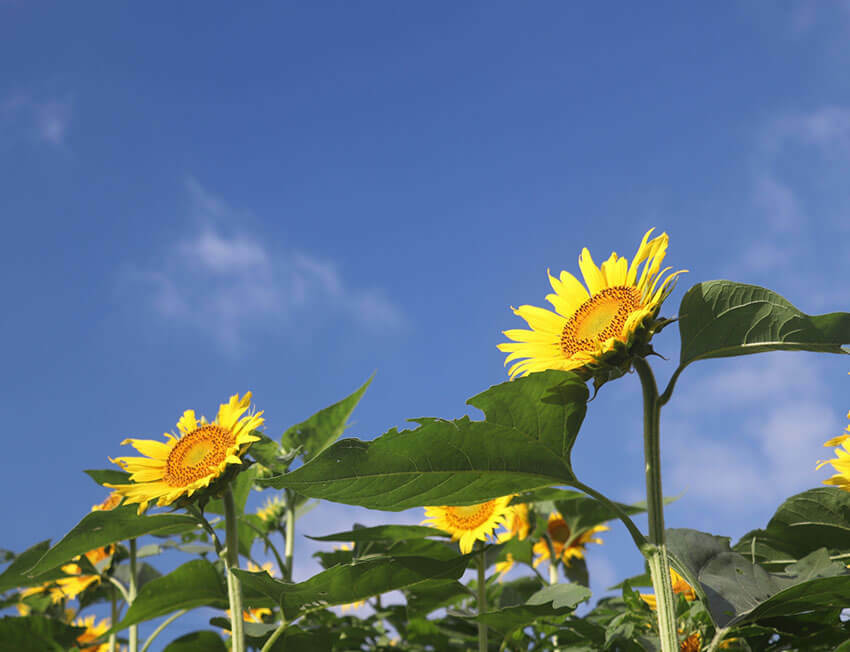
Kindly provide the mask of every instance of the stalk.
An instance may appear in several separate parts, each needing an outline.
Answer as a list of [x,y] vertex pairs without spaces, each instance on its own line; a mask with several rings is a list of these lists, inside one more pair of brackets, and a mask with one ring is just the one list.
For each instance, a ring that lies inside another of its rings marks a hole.
[[[130,572],[128,594],[128,607],[132,605],[137,596],[137,542],[135,538],[129,539],[129,558]],[[138,625],[131,625],[129,628],[129,652],[138,652]]]
[[559,580],[558,577],[558,571],[557,566],[553,558],[550,558],[549,571],[549,584],[552,585],[557,584]]
[[[476,605],[478,614],[480,615],[486,612],[487,608],[486,594],[485,559],[484,547],[482,542],[477,543],[479,549],[477,590],[477,601]],[[487,652],[488,648],[488,636],[487,627],[484,622],[479,621],[478,626],[478,648],[479,652]]]
[[291,491],[286,491],[286,502],[285,513],[286,517],[285,530],[285,548],[284,552],[286,568],[285,569],[285,579],[291,583],[293,575],[294,542],[295,530],[295,518],[294,495]]
[[[118,615],[117,599],[115,586],[113,586],[110,591],[111,605],[111,626],[113,626],[117,623]],[[109,637],[109,652],[116,652],[117,648],[117,632],[112,632]]]
[[675,604],[671,581],[665,537],[660,459],[660,412],[661,404],[655,379],[649,364],[642,358],[636,358],[633,363],[642,384],[643,400],[644,450],[647,505],[649,528],[648,542],[642,551],[647,559],[656,597],[658,626],[662,652],[678,652],[678,640],[675,616]]
[[239,568],[237,514],[231,486],[228,484],[225,490],[223,498],[225,513],[226,542],[224,560],[227,583],[231,617],[232,652],[245,652],[244,630],[243,623],[243,607],[241,583],[239,579],[232,571]]
[[157,636],[170,624],[175,620],[188,612],[188,609],[183,609],[176,612],[170,616],[157,627],[146,640],[142,647],[141,652],[146,652]]
[[261,649],[261,652],[269,652],[273,648],[275,643],[284,632],[288,625],[287,620],[281,611],[281,622],[277,629],[272,634]]

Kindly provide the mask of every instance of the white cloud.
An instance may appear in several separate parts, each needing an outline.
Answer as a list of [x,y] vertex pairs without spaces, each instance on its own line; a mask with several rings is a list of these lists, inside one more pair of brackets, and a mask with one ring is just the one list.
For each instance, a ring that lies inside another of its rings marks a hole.
[[335,264],[302,251],[274,250],[258,236],[242,227],[223,228],[218,224],[238,225],[247,221],[223,201],[207,192],[193,179],[188,184],[190,202],[190,231],[160,255],[157,264],[132,267],[125,276],[135,288],[141,287],[147,303],[161,319],[201,331],[211,336],[229,352],[238,351],[247,332],[255,327],[278,327],[330,318],[342,318],[356,323],[370,331],[384,333],[396,331],[404,325],[403,313],[378,289],[355,288],[343,279]]
[[[829,394],[810,355],[778,353],[724,361],[723,369],[704,375],[691,385],[679,389],[662,424],[669,477],[668,494],[686,491],[683,500],[714,506],[713,513],[727,520],[715,528],[728,531],[736,516],[746,520],[752,513],[775,508],[784,499],[795,493],[817,485],[826,475],[815,470],[816,461],[824,456],[823,442],[840,432],[841,411],[824,399]],[[755,406],[758,418],[751,417]]]
[[27,93],[17,93],[9,96],[0,103],[0,117],[4,122],[27,133],[36,140],[55,146],[64,146],[67,129],[70,123],[72,111],[72,102],[68,99],[37,99]]

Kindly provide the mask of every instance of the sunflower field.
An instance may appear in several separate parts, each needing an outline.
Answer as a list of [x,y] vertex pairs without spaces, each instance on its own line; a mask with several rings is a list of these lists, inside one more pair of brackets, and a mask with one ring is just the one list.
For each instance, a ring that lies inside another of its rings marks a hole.
[[[662,409],[674,399],[678,377],[697,361],[775,351],[845,354],[850,343],[850,312],[808,315],[770,289],[724,280],[698,282],[686,291],[677,310],[663,304],[684,272],[663,267],[669,237],[649,230],[630,260],[613,253],[598,266],[585,248],[578,259],[583,282],[566,270],[549,278],[551,310],[524,304],[513,310],[528,326],[503,332],[509,379],[473,395],[467,402],[482,418],[416,418],[408,430],[393,429],[372,439],[341,438],[371,379],[350,395],[294,425],[280,424],[252,402],[252,393],[234,394],[208,419],[187,408],[163,439],[124,439],[136,454],[112,458],[113,466],[84,471],[103,489],[103,500],[56,542],[42,541],[25,550],[0,552],[0,649],[14,651],[147,652],[412,650],[686,652],[725,650],[850,651],[850,447],[850,428],[825,442],[835,456],[798,462],[813,469],[830,464],[836,473],[823,484],[784,500],[767,523],[756,523],[740,540],[692,529],[665,529],[661,466]],[[626,376],[640,380],[643,402],[642,427],[646,499],[630,504],[584,483],[571,461],[573,445],[593,420],[593,396],[615,391]],[[312,538],[328,545],[317,557],[323,570],[305,580],[293,580],[299,517],[330,502],[390,512],[423,507],[421,525],[329,523],[326,533]],[[615,522],[624,525],[646,570],[616,583],[614,596],[592,596],[586,556],[595,555]],[[174,637],[169,627],[186,613],[202,608],[213,614],[207,627]],[[679,332],[680,359],[669,362],[654,357],[653,340]],[[657,385],[653,365],[665,365],[671,379],[663,390]],[[157,564],[167,552],[182,560],[173,570]],[[258,511],[245,508],[254,493],[265,501]],[[648,519],[645,532],[632,520],[637,514]]]

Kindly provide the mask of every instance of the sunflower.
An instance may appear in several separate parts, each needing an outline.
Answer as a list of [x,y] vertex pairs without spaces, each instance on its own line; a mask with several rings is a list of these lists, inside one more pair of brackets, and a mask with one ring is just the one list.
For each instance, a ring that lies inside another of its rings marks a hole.
[[126,438],[121,444],[130,444],[146,457],[123,457],[111,460],[130,473],[131,484],[116,485],[108,484],[103,485],[120,491],[128,504],[139,503],[138,514],[144,512],[150,502],[155,500],[158,506],[168,505],[184,496],[189,497],[197,491],[207,487],[224,472],[228,465],[242,464],[241,456],[253,442],[260,439],[250,433],[263,423],[262,412],[242,416],[250,404],[251,392],[247,392],[241,399],[238,394],[230,397],[229,403],[220,405],[217,417],[211,424],[204,418],[196,419],[194,410],[187,410],[176,424],[181,436],[165,433],[166,442]]
[[[65,599],[73,599],[91,586],[100,583],[101,579],[100,575],[83,574],[82,568],[76,563],[63,565],[60,569],[68,575],[55,580],[55,586],[49,589],[52,603],[57,603]],[[114,552],[112,544],[89,551],[85,555],[86,559],[94,566],[111,556]]]
[[650,240],[652,228],[645,234],[632,263],[614,253],[598,268],[585,247],[578,261],[587,289],[570,273],[562,271],[559,279],[548,275],[554,293],[546,296],[556,312],[526,304],[512,310],[526,321],[532,330],[514,329],[503,332],[512,341],[498,344],[499,350],[508,353],[505,364],[518,359],[509,369],[511,379],[524,374],[550,369],[571,370],[606,361],[616,349],[628,347],[636,341],[639,332],[647,343],[652,333],[651,322],[655,319],[662,303],[672,290],[672,282],[682,271],[676,272],[661,280],[671,267],[660,269],[668,244],[668,235],[664,233]]
[[[693,601],[697,599],[695,591],[677,571],[670,567],[672,589],[675,594],[680,594],[685,596],[686,600]],[[640,596],[654,611],[657,607],[655,594],[640,594]]]
[[[272,611],[268,608],[257,608],[255,609],[247,609],[243,610],[243,622],[256,623],[262,624],[264,616],[272,616]],[[227,609],[226,612],[229,619],[231,618],[231,610]]]
[[[566,566],[570,566],[570,560],[574,558],[580,559],[584,557],[585,546],[589,543],[602,544],[602,539],[594,538],[594,534],[609,530],[609,526],[601,525],[590,528],[576,535],[573,534],[560,513],[554,512],[550,514],[547,526],[547,531],[555,558],[562,560]],[[546,560],[550,559],[550,549],[547,541],[542,539],[533,545],[533,553],[539,556],[532,562],[535,568]]]
[[80,652],[106,652],[109,648],[109,644],[105,643],[97,645],[86,645],[100,638],[110,627],[110,621],[106,619],[101,620],[99,624],[95,624],[95,615],[90,615],[84,618],[80,618],[74,621],[73,625],[79,627],[85,627],[86,631],[76,638]]
[[530,528],[528,503],[519,503],[511,506],[511,510],[506,527],[507,531],[499,534],[496,540],[500,543],[516,538],[521,541],[528,537]]
[[104,501],[96,505],[92,506],[91,511],[111,511],[120,505],[123,498],[120,492],[116,491],[112,491]]
[[259,518],[265,522],[271,522],[278,521],[282,515],[285,509],[285,502],[278,496],[268,497],[261,508],[255,513]]
[[[818,469],[830,463],[838,473],[828,479],[823,481],[823,484],[833,485],[850,492],[850,423],[843,434],[833,438],[824,443],[824,447],[836,447],[835,453],[837,458],[830,460],[824,460],[818,461],[816,468]],[[850,419],[850,413],[849,411],[846,418]]]
[[422,525],[428,525],[449,532],[453,541],[459,541],[460,550],[464,555],[471,552],[475,541],[486,541],[500,525],[507,528],[513,511],[509,504],[514,495],[507,495],[483,503],[465,506],[437,506],[425,507],[426,519],[422,521]]
[[700,652],[701,648],[701,636],[698,631],[691,634],[684,640],[680,644],[680,652]]
[[494,565],[494,569],[498,575],[498,581],[501,582],[504,576],[512,569],[515,564],[515,560],[512,553],[507,553],[504,561],[498,562]]

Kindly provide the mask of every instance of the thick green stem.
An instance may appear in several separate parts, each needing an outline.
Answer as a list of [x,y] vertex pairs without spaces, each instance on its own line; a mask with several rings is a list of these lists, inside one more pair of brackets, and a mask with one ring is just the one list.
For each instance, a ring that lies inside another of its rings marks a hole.
[[291,582],[293,577],[294,538],[295,536],[295,510],[294,505],[295,497],[292,492],[287,491],[286,496],[285,517],[286,515],[285,530],[285,549],[284,554],[286,567],[284,571],[286,580]]
[[243,607],[241,583],[239,579],[232,571],[239,568],[238,533],[238,522],[235,504],[231,487],[228,485],[224,493],[223,499],[225,514],[226,541],[224,559],[230,608],[232,641],[232,652],[245,652],[245,646],[243,620]]
[[552,585],[557,584],[559,580],[558,575],[558,570],[557,565],[553,558],[550,558],[549,571],[549,584]]
[[647,559],[656,597],[658,626],[662,652],[678,652],[678,641],[675,617],[675,604],[665,539],[660,459],[660,432],[659,428],[661,404],[655,379],[649,364],[641,357],[634,360],[634,366],[641,381],[643,393],[643,417],[646,490],[649,531],[648,543],[642,551]]
[[714,636],[707,649],[707,652],[713,652],[718,649],[718,647],[725,637],[729,630],[729,628],[718,628],[716,631]]
[[[111,617],[110,626],[114,626],[118,620],[118,611],[116,589],[113,585],[110,592],[111,604]],[[116,652],[117,648],[117,632],[112,632],[109,637],[109,652]]]
[[175,620],[188,612],[187,608],[176,612],[170,616],[157,627],[148,637],[142,647],[141,652],[146,652],[157,636],[170,624]]
[[[134,538],[129,540],[129,558],[130,572],[128,592],[128,607],[132,605],[137,596],[137,540]],[[131,625],[129,628],[129,652],[138,652],[138,625]]]
[[[477,595],[477,611],[479,615],[487,612],[486,587],[486,579],[485,574],[486,566],[485,553],[483,548],[483,544],[479,541],[478,546],[480,550],[478,562]],[[486,623],[479,621],[478,626],[478,646],[479,652],[487,652],[488,646],[488,635]]]

